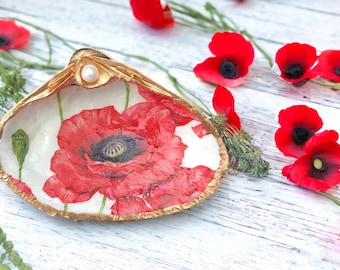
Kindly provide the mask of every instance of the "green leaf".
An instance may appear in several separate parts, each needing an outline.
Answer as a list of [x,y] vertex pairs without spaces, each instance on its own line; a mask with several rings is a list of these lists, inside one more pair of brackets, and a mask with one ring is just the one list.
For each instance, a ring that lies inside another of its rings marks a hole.
[[11,270],[11,268],[7,265],[0,263],[0,270]]
[[18,129],[12,136],[12,149],[14,154],[16,155],[19,166],[19,178],[21,181],[21,173],[26,155],[28,151],[29,147],[29,137],[25,131],[21,129]]

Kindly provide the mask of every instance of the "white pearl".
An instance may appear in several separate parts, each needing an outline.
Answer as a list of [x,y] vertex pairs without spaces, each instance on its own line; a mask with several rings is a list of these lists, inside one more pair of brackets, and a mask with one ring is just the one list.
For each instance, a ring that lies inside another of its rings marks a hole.
[[91,64],[88,64],[83,67],[81,71],[81,76],[83,80],[89,83],[95,82],[98,78],[99,77],[99,73],[97,67]]

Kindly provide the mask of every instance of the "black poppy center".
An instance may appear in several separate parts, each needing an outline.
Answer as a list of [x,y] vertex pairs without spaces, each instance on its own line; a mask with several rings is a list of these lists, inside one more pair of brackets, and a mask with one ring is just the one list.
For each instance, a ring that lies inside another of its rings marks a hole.
[[113,135],[103,139],[95,145],[91,145],[92,154],[91,158],[96,161],[103,162],[116,162],[121,163],[126,162],[130,160],[134,157],[142,153],[143,152],[141,139],[125,135]]
[[224,60],[221,64],[219,68],[219,71],[222,76],[227,79],[232,79],[236,77],[237,73],[237,68],[235,63],[231,61],[227,60]]
[[10,44],[10,40],[6,37],[2,36],[0,36],[0,47],[6,46]]
[[286,78],[291,79],[297,79],[303,76],[304,71],[303,67],[299,64],[291,64],[286,68],[284,69],[284,73],[286,77]]
[[308,130],[302,127],[297,127],[295,128],[294,128],[292,133],[293,139],[294,142],[298,145],[302,145],[310,138],[310,134]]
[[338,67],[334,69],[334,74],[337,74],[335,75],[340,76],[340,66],[338,66]]

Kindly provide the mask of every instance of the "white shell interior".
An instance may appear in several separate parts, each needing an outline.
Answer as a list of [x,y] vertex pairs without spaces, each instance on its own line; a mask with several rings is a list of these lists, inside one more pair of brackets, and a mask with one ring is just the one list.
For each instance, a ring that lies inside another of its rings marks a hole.
[[[26,156],[24,166],[22,172],[22,181],[28,185],[37,199],[42,203],[49,205],[59,210],[63,210],[64,204],[57,198],[52,198],[45,194],[42,188],[47,178],[55,174],[50,169],[50,165],[51,159],[55,151],[59,149],[57,136],[61,123],[56,93],[46,98],[27,105],[5,124],[0,142],[0,161],[3,168],[6,173],[16,178],[18,177],[18,163],[12,149],[11,136],[19,129],[23,129],[29,136],[29,150]],[[69,86],[60,92],[64,120],[80,112],[85,109],[94,109],[112,105],[120,112],[124,110],[126,95],[126,86],[124,82],[116,81],[108,85],[95,89],[84,89],[78,86]],[[176,133],[188,147],[185,154],[182,165],[190,168],[200,165],[204,165],[215,171],[218,167],[220,162],[219,147],[215,138],[212,134],[199,139],[190,128],[200,123],[193,121],[186,125],[177,127]],[[98,207],[101,203],[103,196],[97,192],[89,201],[80,203],[68,204],[68,212],[98,214]],[[145,101],[139,94],[135,85],[131,84],[129,103],[130,105]],[[105,208],[102,214],[110,214],[110,203],[107,203]]]

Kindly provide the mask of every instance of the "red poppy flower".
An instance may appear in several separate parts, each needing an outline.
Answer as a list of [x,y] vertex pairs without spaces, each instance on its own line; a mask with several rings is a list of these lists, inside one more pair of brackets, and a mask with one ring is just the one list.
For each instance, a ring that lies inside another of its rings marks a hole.
[[325,191],[331,187],[340,183],[340,145],[336,142],[338,138],[338,134],[336,131],[330,130],[315,135],[306,143],[305,148],[306,155],[302,156],[291,165],[285,166],[281,173],[291,181],[307,189]]
[[294,43],[290,43],[285,45],[277,51],[276,55],[275,60],[281,72],[280,76],[285,80],[291,83],[296,86],[300,86],[317,75],[312,67],[315,63],[317,59],[316,49],[312,46],[307,44]]
[[304,105],[296,105],[280,111],[279,116],[279,124],[282,126],[275,132],[275,139],[276,145],[281,152],[286,156],[299,157],[305,154],[304,147],[305,143],[321,128],[323,124],[322,120],[318,114],[317,111]]
[[26,46],[28,42],[30,37],[30,33],[26,28],[18,26],[15,22],[16,21],[8,20],[0,20],[0,50],[7,50],[17,48],[17,49],[22,48]]
[[214,171],[204,166],[198,166],[189,169],[181,166],[185,151],[187,147],[175,133],[176,123],[171,111],[161,103],[149,102],[143,102],[134,105],[120,113],[111,106],[100,109],[86,110],[64,121],[57,136],[60,149],[56,151],[51,161],[51,169],[55,174],[46,181],[43,189],[49,196],[58,198],[64,203],[80,202],[89,200],[97,191],[115,202],[111,208],[113,214],[130,214],[148,211],[152,211],[180,203],[188,202],[204,191],[214,175]]
[[141,0],[130,0],[130,4],[132,8],[133,13],[136,19],[148,25],[153,28],[158,29],[166,27],[172,25],[174,22],[169,6],[167,5],[163,8],[160,0],[147,0],[149,1]]
[[323,78],[330,81],[336,82],[340,82],[340,50],[326,50],[321,53],[318,59],[318,62],[315,68],[316,73]]
[[203,62],[195,66],[194,71],[195,75],[205,81],[224,86],[236,87],[242,84],[246,75],[248,74],[248,70],[254,59],[254,50],[252,44],[244,38],[241,34],[230,32],[219,32],[214,34],[209,45],[210,51],[216,56],[208,58]]
[[224,116],[225,118],[225,125],[234,127],[240,130],[241,126],[241,124],[240,119],[238,115],[235,111],[234,104],[234,98],[230,91],[227,89],[221,86],[217,86],[214,93],[212,101],[214,110],[219,114]]

